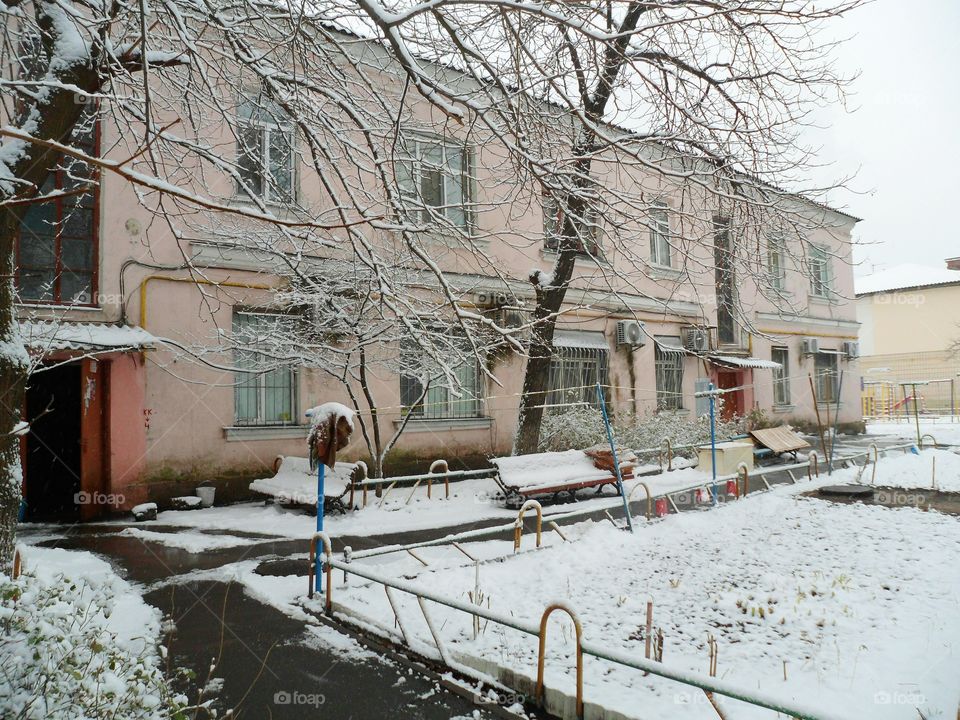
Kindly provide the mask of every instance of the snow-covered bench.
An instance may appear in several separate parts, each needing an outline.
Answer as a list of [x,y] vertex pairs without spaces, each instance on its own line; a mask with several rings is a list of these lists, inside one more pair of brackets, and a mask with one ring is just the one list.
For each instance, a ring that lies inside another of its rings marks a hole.
[[[301,506],[309,509],[317,506],[317,472],[310,470],[308,458],[280,456],[278,460],[277,472],[273,477],[254,480],[249,486],[250,490],[273,498],[276,503]],[[324,513],[338,512],[343,513],[351,509],[344,500],[349,491],[358,466],[354,463],[337,462],[333,471],[327,469],[324,480]]]
[[[503,493],[508,507],[519,506],[525,500],[533,497],[551,495],[558,499],[565,493],[574,499],[578,490],[595,487],[598,494],[608,485],[615,488],[617,479],[609,455],[609,450],[572,450],[495,458],[489,460],[497,469],[496,481]],[[633,453],[627,453],[619,458],[622,476],[625,480],[632,478],[634,457]]]

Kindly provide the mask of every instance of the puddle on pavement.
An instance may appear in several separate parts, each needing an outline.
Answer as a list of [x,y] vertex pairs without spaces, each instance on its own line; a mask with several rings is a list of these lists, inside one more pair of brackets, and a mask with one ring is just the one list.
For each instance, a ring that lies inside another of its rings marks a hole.
[[[838,489],[832,492],[824,492],[828,488],[822,488],[805,493],[802,495],[823,500],[848,504],[858,502],[870,505],[879,505],[892,508],[913,507],[926,511],[933,510],[947,514],[960,516],[960,493],[918,488],[909,489],[879,486],[875,487],[869,486],[853,485],[850,493],[845,493]],[[870,492],[863,495],[863,488],[867,488]]]
[[[202,685],[213,657],[221,657],[215,675],[224,681],[216,702],[220,713],[239,704],[239,716],[251,718],[338,718],[360,720],[407,717],[428,720],[447,720],[454,716],[471,716],[476,707],[467,700],[435,686],[432,682],[386,659],[362,660],[347,658],[338,651],[307,639],[304,624],[248,597],[240,584],[202,581],[167,586],[147,593],[146,600],[171,616],[177,631],[168,639],[171,666],[193,669]],[[190,687],[187,696],[196,699],[197,687]]]

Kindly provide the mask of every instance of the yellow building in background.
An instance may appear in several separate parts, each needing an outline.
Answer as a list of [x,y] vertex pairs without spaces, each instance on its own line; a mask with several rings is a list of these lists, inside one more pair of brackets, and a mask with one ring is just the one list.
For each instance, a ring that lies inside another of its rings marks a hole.
[[950,258],[943,268],[906,264],[855,279],[857,317],[860,324],[860,344],[863,391],[863,412],[865,417],[895,417],[913,413],[913,401],[922,414],[957,414],[958,401],[957,382],[960,378],[960,354],[953,348],[960,340],[960,258]]

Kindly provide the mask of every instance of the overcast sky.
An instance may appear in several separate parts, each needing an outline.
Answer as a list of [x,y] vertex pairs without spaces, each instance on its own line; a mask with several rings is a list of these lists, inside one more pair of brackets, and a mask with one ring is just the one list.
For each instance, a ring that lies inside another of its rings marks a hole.
[[825,160],[833,160],[832,174],[858,172],[851,186],[864,194],[839,193],[830,199],[862,219],[854,234],[862,244],[854,250],[857,276],[907,262],[943,267],[943,258],[960,256],[960,234],[957,216],[960,211],[960,0],[875,0],[840,23],[839,32],[852,36],[837,52],[839,67],[845,72],[860,71],[847,112],[838,106],[824,112],[828,128],[816,133]]

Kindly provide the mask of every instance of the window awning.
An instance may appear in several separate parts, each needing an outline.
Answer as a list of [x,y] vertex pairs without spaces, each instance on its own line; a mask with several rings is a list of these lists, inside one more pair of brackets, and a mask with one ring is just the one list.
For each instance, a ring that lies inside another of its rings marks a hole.
[[708,355],[709,361],[715,364],[729,367],[753,369],[780,369],[782,364],[771,361],[753,357],[747,357],[728,355]]
[[158,339],[142,328],[132,326],[96,323],[50,322],[40,321],[22,321],[20,325],[20,332],[27,349],[35,353],[70,350],[89,351],[130,351],[156,348]]
[[557,329],[554,335],[554,346],[559,347],[609,350],[610,348],[603,332],[592,331],[562,330]]

